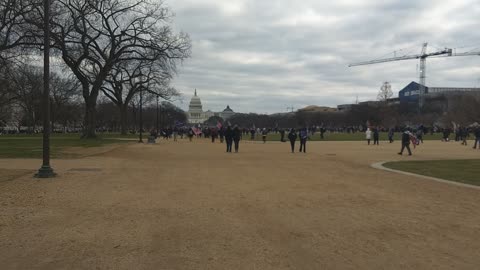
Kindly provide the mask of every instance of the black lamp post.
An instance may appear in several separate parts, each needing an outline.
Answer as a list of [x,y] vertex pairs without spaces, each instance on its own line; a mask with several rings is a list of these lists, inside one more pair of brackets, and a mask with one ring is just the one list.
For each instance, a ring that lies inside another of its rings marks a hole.
[[142,130],[143,132],[143,118],[142,114],[143,108],[142,102],[143,104],[143,99],[142,88],[140,88],[140,120],[139,140],[138,142],[141,143],[143,143]]
[[143,117],[142,113],[143,109],[143,86],[140,86],[140,122],[139,139],[138,143],[143,143],[143,139],[142,135],[143,129]]
[[159,95],[156,95],[156,100],[157,104],[156,111],[156,129],[158,135],[159,133]]
[[50,0],[44,0],[44,72],[43,107],[42,109],[43,113],[43,161],[42,165],[35,177],[40,178],[50,178],[56,175],[53,170],[50,166],[50,134],[51,130],[50,123],[50,102],[49,98],[50,64],[50,26],[49,22],[50,18]]

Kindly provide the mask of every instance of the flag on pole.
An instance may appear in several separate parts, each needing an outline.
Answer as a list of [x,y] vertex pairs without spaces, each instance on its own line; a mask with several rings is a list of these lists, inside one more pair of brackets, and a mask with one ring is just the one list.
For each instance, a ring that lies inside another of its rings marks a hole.
[[222,128],[222,125],[220,121],[218,121],[217,124],[217,128],[220,129]]
[[193,130],[194,134],[198,136],[199,135],[202,133],[201,129],[200,129],[196,127],[192,127],[192,132]]

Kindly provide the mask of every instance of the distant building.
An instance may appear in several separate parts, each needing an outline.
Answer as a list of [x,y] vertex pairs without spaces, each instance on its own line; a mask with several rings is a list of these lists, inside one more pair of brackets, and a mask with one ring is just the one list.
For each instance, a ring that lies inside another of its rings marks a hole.
[[330,107],[320,106],[311,105],[304,108],[298,110],[298,111],[305,112],[336,112],[339,110],[336,108],[332,108]]
[[342,105],[337,105],[337,110],[340,111],[347,111],[351,110],[354,105],[357,105],[355,104],[340,104]]
[[191,100],[189,105],[189,109],[187,113],[188,122],[191,124],[198,124],[202,123],[208,119],[203,111],[203,109],[200,97],[197,96],[197,92],[195,88],[195,92],[194,95]]
[[[421,85],[415,82],[412,82],[399,91],[399,95],[400,103],[418,103]],[[466,88],[444,87],[432,87],[422,86],[425,87],[425,93],[426,97],[435,97],[439,95],[450,94],[465,92],[476,92],[480,93],[480,88]]]
[[225,120],[236,114],[227,104],[227,108],[221,112],[214,112],[210,110],[204,111],[203,112],[203,108],[200,97],[197,94],[196,88],[194,94],[191,100],[189,105],[189,109],[187,113],[188,124],[202,124],[206,121],[213,116],[217,116],[221,117]]
[[224,120],[228,120],[230,118],[234,115],[235,115],[235,113],[229,106],[228,104],[226,108],[226,109],[222,110],[224,111],[220,113],[220,117],[224,119]]

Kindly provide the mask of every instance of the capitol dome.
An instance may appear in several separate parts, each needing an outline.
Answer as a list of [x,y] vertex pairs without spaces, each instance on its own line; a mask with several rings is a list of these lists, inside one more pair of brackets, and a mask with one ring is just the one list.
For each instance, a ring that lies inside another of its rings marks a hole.
[[228,104],[226,108],[226,109],[223,110],[223,112],[233,112],[233,111],[229,106]]
[[202,105],[201,100],[197,95],[197,91],[195,90],[194,96],[192,98],[189,105],[189,111],[192,112],[202,112]]
[[226,120],[230,118],[234,115],[235,115],[235,113],[229,106],[228,104],[227,106],[220,115],[224,120]]

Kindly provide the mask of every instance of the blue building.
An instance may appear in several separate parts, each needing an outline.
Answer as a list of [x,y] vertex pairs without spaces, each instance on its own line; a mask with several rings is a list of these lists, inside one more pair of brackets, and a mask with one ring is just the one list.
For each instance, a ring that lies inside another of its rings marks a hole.
[[[437,97],[446,94],[453,94],[463,92],[480,92],[480,88],[466,88],[444,87],[428,87],[424,86],[425,88],[425,93],[426,97]],[[421,85],[415,82],[412,82],[406,86],[406,87],[399,91],[399,98],[401,103],[418,103]]]
[[[421,85],[413,81],[401,90],[399,92],[399,98],[401,103],[418,103],[420,90]],[[427,94],[428,92],[428,87],[425,87],[425,90]]]

